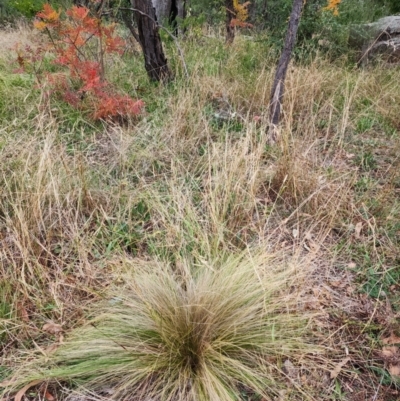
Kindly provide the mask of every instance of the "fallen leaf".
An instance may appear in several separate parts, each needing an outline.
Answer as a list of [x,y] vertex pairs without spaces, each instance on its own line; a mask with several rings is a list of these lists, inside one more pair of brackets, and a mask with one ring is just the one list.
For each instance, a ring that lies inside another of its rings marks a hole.
[[62,326],[59,324],[57,324],[52,321],[48,321],[42,328],[42,330],[51,334],[57,334],[63,331]]
[[382,349],[381,353],[383,357],[388,358],[390,358],[396,355],[397,355],[398,349],[396,346],[384,346]]
[[382,352],[382,356],[387,358],[391,358],[398,355],[399,353],[400,341],[400,337],[399,337],[392,333],[389,337],[382,339],[382,345],[383,343],[381,354]]
[[389,365],[389,369],[388,369],[391,376],[395,376],[400,378],[400,365]]
[[348,284],[343,280],[331,280],[333,281],[329,281],[329,284],[333,287],[338,288],[342,288],[346,286]]
[[390,336],[383,339],[382,338],[382,342],[383,344],[392,345],[396,345],[400,347],[400,337],[399,337],[392,333]]
[[28,390],[32,387],[42,382],[44,380],[35,380],[25,386],[20,390],[19,390],[15,396],[14,401],[21,401],[27,390]]
[[296,380],[298,375],[298,370],[289,359],[286,359],[284,362],[283,367],[284,365],[285,371],[286,371],[289,378],[293,380]]
[[45,349],[46,354],[49,354],[57,350],[60,344],[58,343],[54,343],[52,344]]
[[9,386],[15,383],[15,380],[5,380],[7,381],[0,382],[0,387],[3,387],[4,388]]
[[50,392],[46,390],[44,394],[45,399],[48,401],[54,401],[55,399],[55,398]]
[[313,237],[311,232],[309,231],[307,232],[306,232],[305,236],[304,236],[306,240],[312,240],[312,236]]
[[361,231],[363,227],[363,223],[362,222],[358,222],[355,227],[355,238],[358,239],[360,238]]
[[318,252],[320,248],[320,246],[319,244],[312,240],[308,240],[308,243],[305,243],[303,244],[305,249],[310,252]]
[[18,302],[17,305],[17,310],[19,315],[24,322],[29,322],[30,320],[29,315],[26,309],[21,302]]
[[351,358],[347,357],[344,359],[339,363],[336,366],[330,373],[330,377],[331,379],[335,379],[340,373],[342,369],[347,363],[350,359]]

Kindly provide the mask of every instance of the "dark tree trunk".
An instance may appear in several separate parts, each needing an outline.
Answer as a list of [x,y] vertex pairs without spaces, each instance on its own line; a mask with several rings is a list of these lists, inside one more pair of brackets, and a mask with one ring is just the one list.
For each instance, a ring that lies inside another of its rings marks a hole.
[[278,63],[272,88],[269,110],[269,136],[270,142],[277,142],[278,128],[281,110],[284,94],[285,81],[287,70],[291,57],[296,40],[298,27],[299,25],[304,0],[294,0],[290,17],[288,29],[285,40],[285,45]]
[[158,27],[155,11],[151,0],[131,0],[138,31],[139,42],[143,50],[145,62],[145,68],[150,79],[156,81],[164,81],[171,78],[171,74],[167,64],[167,60],[164,53]]
[[232,23],[232,21],[235,17],[235,13],[234,9],[233,0],[225,0],[226,18],[226,43],[230,44],[233,42],[235,35],[235,29]]
[[169,16],[169,24],[173,29],[173,31],[176,36],[179,34],[183,34],[185,30],[182,26],[183,21],[186,16],[186,0],[172,0],[171,2],[171,6]]
[[178,8],[177,2],[176,0],[172,0],[171,3],[171,7],[168,20],[169,24],[173,29],[174,34],[177,35],[178,31],[178,22],[177,24]]

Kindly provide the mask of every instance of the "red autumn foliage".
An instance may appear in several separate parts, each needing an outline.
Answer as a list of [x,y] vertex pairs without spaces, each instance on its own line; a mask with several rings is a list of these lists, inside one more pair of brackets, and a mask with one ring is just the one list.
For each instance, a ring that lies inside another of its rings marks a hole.
[[[34,73],[40,87],[51,87],[50,92],[74,107],[90,111],[93,119],[97,120],[101,119],[105,120],[138,115],[144,107],[144,102],[125,95],[118,94],[106,80],[104,68],[106,55],[113,53],[122,54],[125,44],[122,38],[116,35],[114,24],[104,25],[100,19],[90,16],[90,10],[84,7],[73,6],[65,12],[65,18],[61,19],[61,11],[54,10],[51,5],[45,4],[42,11],[37,14],[34,27],[48,34],[50,40],[48,48],[36,55],[26,49],[25,55],[17,48],[18,56],[17,61],[22,71]],[[59,71],[50,73],[39,69],[46,63],[43,63],[46,53],[52,58],[52,64],[59,67]]]
[[253,28],[253,24],[242,21],[241,20],[237,18],[233,18],[230,23],[231,28],[232,27],[247,28]]
[[96,106],[96,111],[93,118],[97,119],[118,118],[119,116],[130,115],[135,115],[139,114],[144,106],[144,102],[140,100],[134,100],[128,96],[115,96],[103,95],[98,98],[99,102]]

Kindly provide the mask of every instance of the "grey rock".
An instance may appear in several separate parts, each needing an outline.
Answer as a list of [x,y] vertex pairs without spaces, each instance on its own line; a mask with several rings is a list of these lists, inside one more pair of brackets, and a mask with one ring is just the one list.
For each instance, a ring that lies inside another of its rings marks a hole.
[[400,16],[389,16],[380,19],[373,23],[353,26],[350,30],[349,37],[349,44],[353,49],[358,50],[360,53],[359,64],[365,64],[379,58],[389,63],[396,63],[400,62]]

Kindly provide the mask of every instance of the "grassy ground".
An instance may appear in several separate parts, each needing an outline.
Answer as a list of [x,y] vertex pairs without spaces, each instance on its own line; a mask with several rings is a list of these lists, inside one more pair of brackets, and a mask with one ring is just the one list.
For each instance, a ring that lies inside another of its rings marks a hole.
[[[148,83],[137,48],[130,46],[123,58],[113,60],[108,67],[109,78],[122,90],[145,101],[147,111],[137,119],[120,125],[91,122],[88,116],[38,91],[32,76],[14,73],[15,52],[3,50],[0,60],[0,380],[5,396],[25,386],[25,398],[53,400],[56,395],[73,399],[123,398],[133,400],[167,399],[176,400],[397,400],[400,392],[400,352],[399,348],[400,286],[400,69],[355,69],[340,61],[333,63],[321,57],[306,65],[292,65],[288,74],[280,143],[269,147],[265,137],[266,113],[275,62],[265,41],[238,35],[232,47],[226,47],[222,37],[206,29],[190,32],[181,44],[190,76],[185,78],[178,53],[172,42],[167,44],[168,58],[177,78],[171,83],[158,86]],[[34,45],[40,38],[24,27],[0,33],[1,49],[22,41]]]

